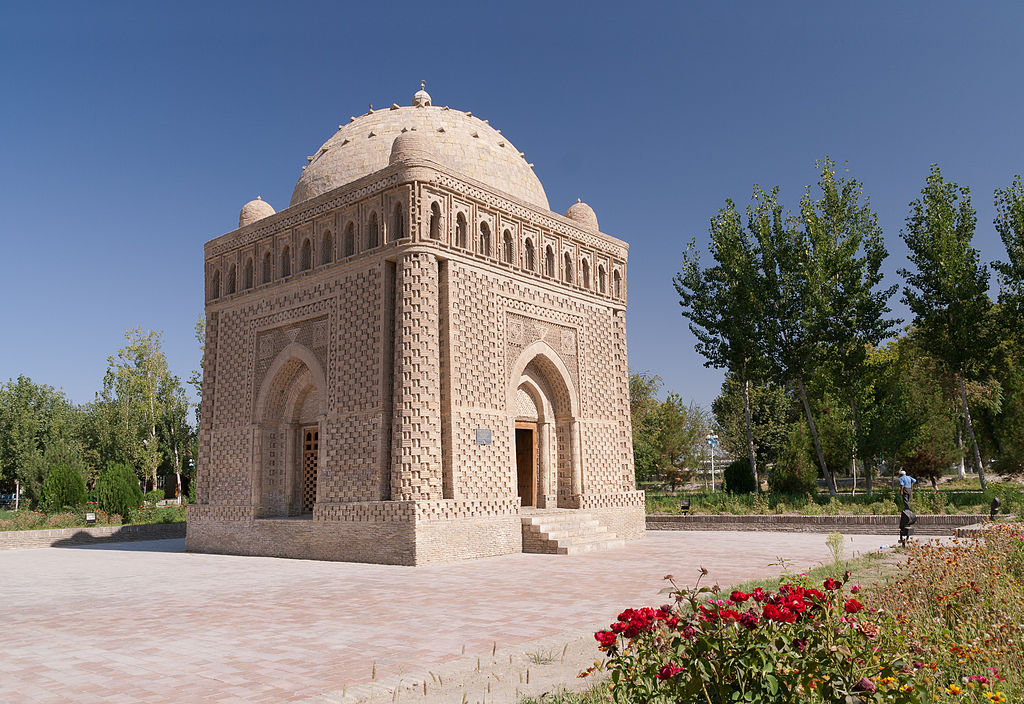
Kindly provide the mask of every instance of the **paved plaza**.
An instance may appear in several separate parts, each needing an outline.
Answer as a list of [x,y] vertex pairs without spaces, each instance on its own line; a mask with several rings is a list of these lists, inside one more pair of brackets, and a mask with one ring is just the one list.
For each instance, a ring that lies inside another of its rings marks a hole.
[[[24,703],[88,701],[120,703],[342,701],[341,693],[410,673],[423,673],[462,658],[528,649],[559,635],[608,624],[625,606],[658,605],[666,573],[690,583],[703,565],[722,586],[778,573],[777,556],[783,556],[799,569],[830,560],[824,535],[779,532],[653,532],[624,548],[574,556],[519,554],[421,568],[184,553],[183,539],[0,552],[0,601],[3,605],[3,638],[0,647],[0,701]],[[848,536],[846,556],[878,549],[886,536]]]

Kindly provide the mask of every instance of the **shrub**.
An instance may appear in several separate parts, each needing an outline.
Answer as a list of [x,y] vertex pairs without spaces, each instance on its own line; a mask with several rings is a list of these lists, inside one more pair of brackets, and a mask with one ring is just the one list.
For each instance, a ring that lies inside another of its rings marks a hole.
[[756,487],[748,458],[739,458],[730,463],[724,470],[724,482],[725,490],[732,494],[742,494],[755,492]]
[[158,489],[149,492],[145,494],[144,498],[145,502],[151,504],[155,504],[165,499],[165,493],[163,489]]
[[830,577],[816,589],[801,580],[781,585],[775,593],[756,588],[750,593],[733,591],[726,600],[716,595],[718,588],[700,587],[680,590],[669,575],[671,603],[658,608],[626,609],[608,629],[594,634],[606,655],[614,701],[651,703],[704,702],[711,704],[734,702],[786,703],[791,702],[850,702],[885,701],[909,703],[922,701],[913,681],[918,667],[901,654],[879,650],[875,643],[881,631],[880,618],[845,590],[845,582]]
[[58,511],[66,506],[75,506],[86,501],[86,489],[83,475],[76,463],[70,457],[61,457],[51,465],[42,486],[41,495],[41,508],[47,513]]
[[126,522],[130,522],[132,514],[137,511],[142,499],[142,494],[137,477],[133,469],[126,465],[118,463],[110,463],[101,473],[97,480],[95,489],[96,497],[100,507],[106,512],[123,516]]
[[816,491],[817,485],[818,469],[811,456],[811,440],[805,427],[801,422],[790,433],[786,447],[779,459],[768,471],[768,482],[770,491],[779,493],[802,494]]

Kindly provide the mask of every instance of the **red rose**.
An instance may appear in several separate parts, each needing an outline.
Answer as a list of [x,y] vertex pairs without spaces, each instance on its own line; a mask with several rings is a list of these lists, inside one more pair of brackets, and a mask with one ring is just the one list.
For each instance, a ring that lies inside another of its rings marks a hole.
[[851,614],[859,612],[863,607],[861,603],[855,599],[851,598],[852,599],[847,600],[844,606],[846,612]]
[[842,586],[840,582],[833,578],[829,576],[825,581],[823,585],[826,590],[831,591],[839,589]]
[[731,593],[730,597],[733,602],[737,603],[742,603],[746,601],[750,598],[750,594],[749,594],[736,590]]
[[752,591],[751,596],[755,601],[760,602],[764,600],[767,595],[765,593],[760,587],[757,587]]
[[671,664],[660,667],[657,677],[660,680],[667,680],[684,671],[683,669]]
[[617,638],[616,634],[610,631],[599,631],[595,633],[595,639],[599,642],[601,651],[613,647],[616,643]]

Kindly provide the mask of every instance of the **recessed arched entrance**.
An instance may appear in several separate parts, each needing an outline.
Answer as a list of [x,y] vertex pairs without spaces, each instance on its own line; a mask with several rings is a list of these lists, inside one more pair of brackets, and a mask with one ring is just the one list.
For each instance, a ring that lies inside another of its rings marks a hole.
[[279,354],[269,369],[257,398],[255,416],[259,439],[254,470],[253,491],[257,517],[299,516],[312,514],[318,497],[318,482],[322,469],[322,454],[320,450],[320,438],[324,415],[324,376],[319,362],[309,349],[294,342]]
[[508,409],[509,419],[515,439],[511,461],[517,493],[524,507],[551,508],[555,507],[578,508],[581,491],[581,477],[577,394],[568,371],[556,353],[545,343],[537,342],[525,349],[513,367],[509,387]]

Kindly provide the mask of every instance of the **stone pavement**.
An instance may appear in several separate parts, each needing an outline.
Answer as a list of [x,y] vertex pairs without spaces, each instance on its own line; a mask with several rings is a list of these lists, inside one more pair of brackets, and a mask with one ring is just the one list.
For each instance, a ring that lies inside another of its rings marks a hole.
[[[672,573],[682,584],[691,583],[703,565],[722,586],[778,573],[778,555],[802,569],[831,559],[823,535],[797,533],[658,531],[621,549],[571,556],[520,554],[451,564],[409,567],[183,553],[183,539],[0,552],[0,702],[35,703],[93,701],[126,704],[140,702],[280,702],[305,700],[409,673],[422,672],[463,657],[527,647],[541,639],[608,624],[626,606],[659,605],[664,575]],[[846,556],[875,550],[892,537],[848,535]]]

